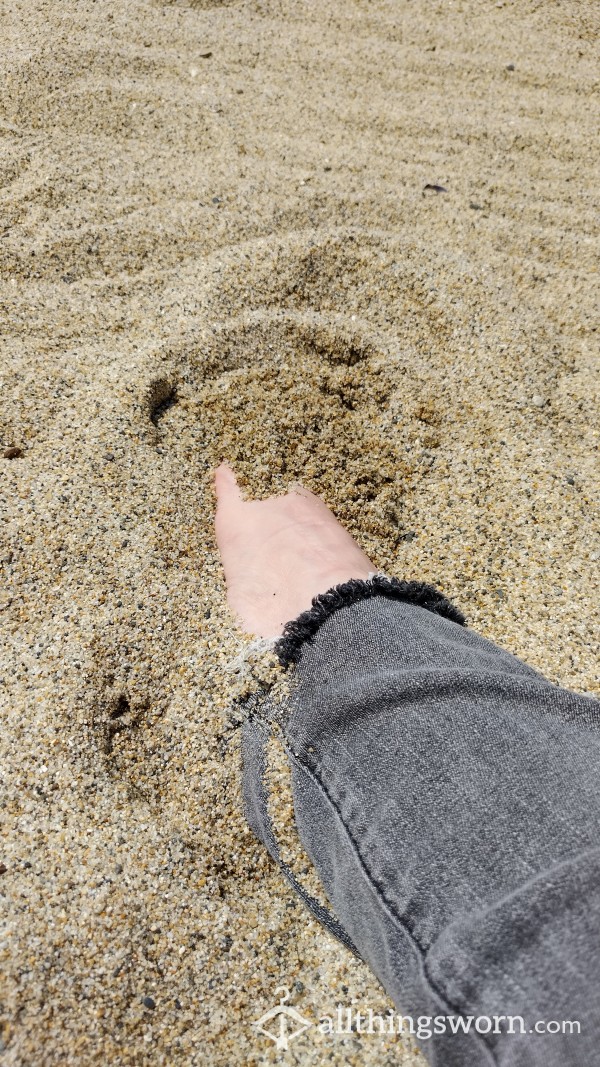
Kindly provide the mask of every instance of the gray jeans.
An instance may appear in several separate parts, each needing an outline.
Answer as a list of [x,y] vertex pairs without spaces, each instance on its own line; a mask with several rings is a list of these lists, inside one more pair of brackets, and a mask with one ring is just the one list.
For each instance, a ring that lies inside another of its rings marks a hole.
[[[370,582],[351,582],[313,601],[313,609],[291,625],[277,647],[283,666],[294,665],[292,694],[283,721],[293,784],[295,818],[300,838],[318,873],[337,920],[303,892],[288,868],[285,872],[319,917],[369,964],[401,1012],[417,1016],[521,1016],[527,1032],[539,1020],[578,1020],[581,1034],[503,1032],[440,1034],[422,1044],[430,1062],[441,1067],[526,1067],[589,1067],[600,1062],[600,702],[554,686],[522,662],[464,627],[460,614],[432,588],[378,578]],[[244,794],[248,821],[276,858],[281,859],[266,805],[264,772],[269,703],[267,698],[252,705],[244,727]]]

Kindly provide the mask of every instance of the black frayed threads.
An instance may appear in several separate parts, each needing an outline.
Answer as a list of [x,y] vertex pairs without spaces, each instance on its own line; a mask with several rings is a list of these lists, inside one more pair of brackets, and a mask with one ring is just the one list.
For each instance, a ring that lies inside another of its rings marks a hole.
[[299,661],[303,644],[313,638],[325,620],[342,607],[350,606],[362,600],[379,596],[412,603],[461,625],[466,625],[466,619],[460,610],[456,607],[434,586],[416,581],[404,581],[377,575],[369,580],[353,579],[313,598],[311,608],[286,625],[282,636],[275,646],[274,650],[282,667],[287,668]]

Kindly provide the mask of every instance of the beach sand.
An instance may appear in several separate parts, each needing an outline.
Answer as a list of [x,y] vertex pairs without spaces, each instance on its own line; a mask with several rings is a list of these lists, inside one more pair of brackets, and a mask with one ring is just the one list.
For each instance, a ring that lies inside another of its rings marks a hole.
[[0,892],[9,927],[0,949],[3,1062],[11,1065],[342,1064],[423,1064],[412,1041],[353,1034],[327,1041],[314,1025],[283,1054],[251,1025],[289,987],[291,1003],[313,1023],[340,1004],[382,1012],[392,1006],[374,977],[310,917],[245,824],[241,807],[239,725],[230,703],[240,679],[232,665],[246,641],[228,614],[213,533],[212,467],[225,456],[250,493],[265,496],[300,480],[325,497],[380,568],[398,577],[433,581],[465,611],[471,625],[572,690],[598,692],[598,324],[597,89],[598,6],[593,2],[356,0],[157,3],[49,0],[0,5],[6,75],[0,104],[1,438],[2,681]]

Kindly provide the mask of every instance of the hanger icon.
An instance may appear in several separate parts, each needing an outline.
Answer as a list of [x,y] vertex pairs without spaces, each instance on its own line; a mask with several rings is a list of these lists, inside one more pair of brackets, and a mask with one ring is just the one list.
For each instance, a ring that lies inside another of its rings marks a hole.
[[[281,994],[278,1004],[270,1009],[258,1020],[252,1024],[259,1033],[263,1034],[275,1043],[278,1050],[287,1050],[291,1042],[312,1025],[312,1021],[305,1019],[295,1008],[285,1003],[291,996],[289,989],[284,986],[280,986],[275,989],[275,994]],[[267,1028],[267,1024],[278,1019],[278,1032]]]

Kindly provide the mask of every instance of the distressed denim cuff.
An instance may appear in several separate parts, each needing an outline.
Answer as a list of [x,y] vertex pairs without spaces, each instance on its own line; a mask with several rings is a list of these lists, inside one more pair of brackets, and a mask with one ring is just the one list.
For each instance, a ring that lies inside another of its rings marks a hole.
[[275,643],[274,650],[282,667],[287,668],[299,661],[304,644],[312,640],[324,622],[333,614],[340,609],[377,596],[412,603],[461,625],[467,625],[463,613],[433,585],[415,581],[406,581],[376,574],[367,580],[353,579],[332,588],[326,592],[313,598],[311,608],[286,624],[282,637]]

